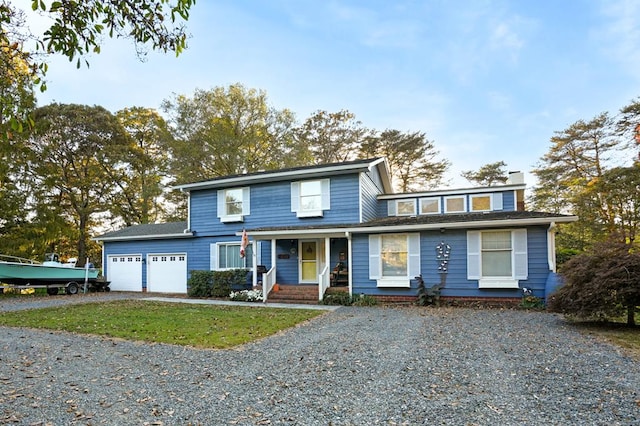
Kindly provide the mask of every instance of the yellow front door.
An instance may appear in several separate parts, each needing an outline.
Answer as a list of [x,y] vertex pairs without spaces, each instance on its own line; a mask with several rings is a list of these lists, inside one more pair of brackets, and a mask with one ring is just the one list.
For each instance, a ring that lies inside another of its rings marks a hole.
[[318,274],[317,243],[316,241],[301,241],[300,246],[300,281],[304,283],[318,283]]

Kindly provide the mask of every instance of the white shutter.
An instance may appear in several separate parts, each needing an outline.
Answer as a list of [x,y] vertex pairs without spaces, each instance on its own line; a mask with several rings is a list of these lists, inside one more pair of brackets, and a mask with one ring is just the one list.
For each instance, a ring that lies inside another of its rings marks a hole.
[[223,190],[218,190],[217,193],[217,217],[221,217],[225,216],[226,212],[225,211],[225,191]]
[[480,255],[481,249],[481,235],[479,231],[467,231],[467,278],[470,280],[479,280],[481,277],[481,259]]
[[396,208],[396,201],[394,200],[389,200],[387,203],[388,212],[388,216],[395,216],[397,215]]
[[494,211],[499,210],[503,210],[503,193],[499,192],[500,193],[493,193],[492,197],[493,199],[493,209]]
[[420,251],[420,233],[413,233],[408,235],[408,270],[409,278],[412,279],[420,275],[421,268],[420,267],[420,262],[421,258]]
[[526,229],[512,230],[512,236],[514,260],[514,279],[521,280],[526,280],[528,277],[528,264],[527,241],[527,233]]
[[245,216],[250,215],[250,187],[246,187],[242,188],[242,215]]
[[217,243],[212,243],[214,244],[210,244],[210,270],[214,271],[215,270],[216,270],[218,266],[217,263],[217,252],[218,250]]
[[300,183],[298,182],[292,182],[291,185],[291,211],[294,212],[298,212],[300,208]]
[[380,261],[381,239],[380,235],[369,235],[369,279],[381,279],[381,265]]
[[330,208],[330,179],[322,179],[321,182],[321,209],[324,210],[329,210]]

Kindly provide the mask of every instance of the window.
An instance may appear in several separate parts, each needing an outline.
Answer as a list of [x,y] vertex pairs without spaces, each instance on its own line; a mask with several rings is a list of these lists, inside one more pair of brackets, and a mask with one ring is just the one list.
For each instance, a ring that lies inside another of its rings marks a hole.
[[330,209],[330,179],[308,181],[296,182],[291,182],[291,210],[296,213],[297,217],[323,217],[323,211]]
[[420,274],[420,234],[416,233],[410,234],[393,234],[369,235],[369,271],[370,279],[377,280],[377,287],[410,287],[411,279]]
[[440,214],[440,198],[421,198],[420,201],[420,214]]
[[467,254],[468,280],[479,280],[479,288],[519,288],[519,280],[526,280],[528,276],[527,233],[526,229],[511,230],[471,231],[467,232]]
[[445,197],[445,213],[453,213],[466,212],[466,200],[465,196],[454,196],[450,197]]
[[253,266],[252,244],[249,244],[246,249],[246,254],[244,258],[240,256],[240,242],[230,242],[228,243],[222,243],[212,244],[211,255],[211,264],[212,270],[236,269],[241,268],[251,269]]
[[236,188],[223,190],[219,190],[217,194],[218,216],[223,223],[232,222],[242,222],[245,216],[249,215],[250,211],[250,190],[249,186],[244,188]]
[[397,200],[397,207],[396,211],[398,216],[416,216],[416,201],[413,199],[409,200]]
[[475,212],[480,211],[491,211],[492,207],[491,196],[489,195],[472,195],[470,198],[470,202],[471,206],[470,210]]

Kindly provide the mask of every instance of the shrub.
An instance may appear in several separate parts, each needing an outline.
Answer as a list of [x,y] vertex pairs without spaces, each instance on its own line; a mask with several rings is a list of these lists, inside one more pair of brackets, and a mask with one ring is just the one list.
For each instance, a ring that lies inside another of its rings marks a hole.
[[351,296],[345,292],[338,292],[334,293],[326,294],[322,301],[320,303],[324,305],[352,306],[374,306],[378,304],[378,300],[372,296],[363,294]]
[[234,301],[259,302],[263,300],[263,294],[261,290],[243,290],[236,292],[230,292],[229,298]]
[[520,306],[526,309],[542,309],[544,306],[544,301],[540,298],[533,295],[533,291],[526,287],[522,289],[523,294]]
[[188,295],[191,297],[211,297],[212,293],[213,283],[213,271],[205,271],[195,270],[191,272],[190,277],[188,281]]
[[439,306],[440,302],[440,292],[443,285],[434,285],[428,288],[426,287],[421,275],[419,275],[416,279],[418,283],[418,295],[416,303],[421,306],[425,306],[434,305]]
[[352,305],[357,306],[374,306],[378,304],[378,300],[374,297],[369,295],[361,294],[358,296],[353,296],[352,299]]

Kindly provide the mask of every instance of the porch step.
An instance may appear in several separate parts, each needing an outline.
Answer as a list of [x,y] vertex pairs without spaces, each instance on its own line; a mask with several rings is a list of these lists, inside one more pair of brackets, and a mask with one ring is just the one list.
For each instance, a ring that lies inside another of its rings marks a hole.
[[275,292],[271,291],[268,296],[268,302],[278,303],[309,304],[318,304],[318,285],[279,285],[279,291]]

